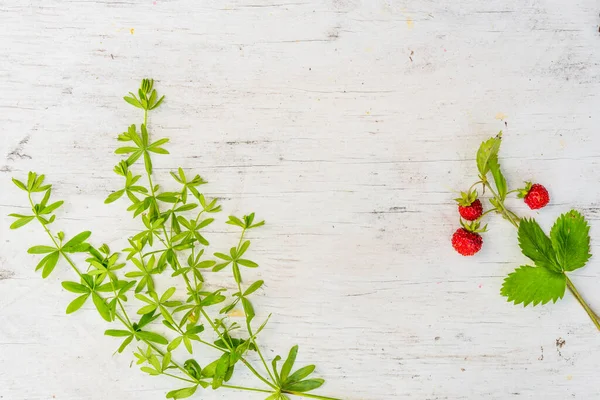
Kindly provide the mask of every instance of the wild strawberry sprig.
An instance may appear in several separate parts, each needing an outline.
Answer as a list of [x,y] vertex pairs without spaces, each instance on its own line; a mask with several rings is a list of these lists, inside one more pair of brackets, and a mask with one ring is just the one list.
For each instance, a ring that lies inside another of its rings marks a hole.
[[[596,327],[600,330],[600,318],[583,299],[567,275],[567,272],[582,268],[591,257],[590,248],[589,226],[582,215],[574,209],[562,215],[557,219],[548,236],[533,218],[521,218],[505,206],[505,201],[508,194],[515,193],[533,210],[541,209],[549,203],[550,197],[545,187],[536,183],[526,182],[525,187],[509,191],[498,161],[498,154],[501,142],[502,131],[498,135],[482,143],[477,153],[478,180],[457,199],[461,227],[452,235],[452,245],[457,252],[465,256],[472,256],[480,250],[483,244],[483,239],[480,234],[486,231],[487,225],[481,228],[482,218],[489,213],[494,212],[499,214],[517,228],[519,245],[523,254],[533,262],[534,266],[526,265],[520,267],[506,277],[500,293],[516,304],[531,305],[543,304],[563,298],[566,287],[570,290],[589,315]],[[489,201],[491,208],[484,212],[482,203],[475,188],[480,185],[484,195],[487,190],[490,194]],[[493,187],[487,176],[491,173],[493,180]]]

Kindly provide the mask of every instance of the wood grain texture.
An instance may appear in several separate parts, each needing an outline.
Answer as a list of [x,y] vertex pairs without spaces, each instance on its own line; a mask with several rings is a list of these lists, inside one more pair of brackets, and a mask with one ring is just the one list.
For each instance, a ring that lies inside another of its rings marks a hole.
[[[63,313],[71,297],[58,283],[73,276],[63,267],[45,281],[33,269],[36,259],[25,250],[45,237],[32,226],[12,234],[6,214],[20,210],[26,201],[9,180],[32,169],[46,174],[55,184],[55,194],[66,201],[57,226],[72,234],[91,227],[95,243],[107,242],[117,249],[138,226],[119,205],[105,206],[101,201],[122,182],[111,171],[118,158],[114,153],[116,135],[141,115],[119,99],[145,76],[154,77],[168,101],[150,118],[155,137],[169,136],[172,155],[156,158],[158,182],[169,187],[168,171],[180,165],[208,179],[207,195],[222,197],[225,214],[255,211],[269,223],[252,235],[256,260],[262,265],[254,274],[267,282],[256,303],[258,318],[274,313],[262,340],[270,358],[299,343],[301,362],[314,362],[327,383],[320,392],[345,399],[599,399],[600,335],[570,294],[557,305],[523,309],[507,303],[498,293],[504,276],[525,261],[517,249],[515,229],[498,218],[492,218],[483,251],[472,259],[459,258],[451,248],[449,238],[458,223],[452,194],[476,179],[474,157],[479,141],[504,129],[502,163],[511,186],[530,178],[548,185],[553,203],[541,213],[532,213],[516,201],[512,204],[519,213],[537,216],[546,229],[559,213],[577,206],[592,223],[592,253],[600,253],[599,117],[600,69],[598,2],[590,0],[389,1],[327,0],[284,1],[112,0],[0,0],[0,237],[0,398],[7,400],[156,400],[175,387],[169,379],[147,377],[129,365],[131,355],[112,356],[118,342],[101,334],[107,326],[89,306],[71,317]],[[589,266],[573,278],[593,307],[600,311],[600,262],[594,257]],[[235,238],[222,219],[210,235],[215,248],[227,249]],[[199,399],[261,399],[245,393],[205,391]],[[245,373],[235,383],[253,382]]]

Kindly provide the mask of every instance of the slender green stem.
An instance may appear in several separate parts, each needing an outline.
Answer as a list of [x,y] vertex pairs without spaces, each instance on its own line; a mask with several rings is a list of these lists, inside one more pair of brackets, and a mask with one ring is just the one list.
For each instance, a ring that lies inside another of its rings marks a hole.
[[119,305],[122,312],[129,326],[132,326],[132,323],[126,311],[122,302],[117,295],[117,294],[113,286],[113,292],[117,300],[117,304]]
[[187,382],[194,384],[198,384],[196,383],[198,382],[191,380],[181,377],[169,373],[163,372],[162,373],[162,374],[167,376],[181,380]]
[[327,400],[342,400],[342,399],[324,396],[317,395],[299,392],[282,390],[282,393],[295,395],[296,396],[314,399]]
[[600,330],[600,321],[598,316],[589,306],[585,301],[573,284],[569,278],[565,273],[566,283],[567,281],[567,286],[571,292],[585,310],[591,319],[598,330]]
[[220,386],[222,387],[232,389],[240,390],[257,392],[266,393],[274,393],[273,391],[255,388],[246,387],[238,386],[224,384]]
[[499,206],[500,206],[500,210],[505,217],[518,229],[518,223],[516,222],[511,214],[506,208],[503,201],[500,198],[489,183],[490,182],[485,182],[484,185],[489,189],[493,196],[497,201]]
[[[276,380],[269,367],[266,361],[254,336],[250,322],[246,316],[246,324],[248,332],[250,336],[250,339],[256,348],[258,354],[272,382],[275,384]],[[246,227],[242,231],[239,242],[238,241],[237,250],[239,251],[241,247],[246,231]],[[240,295],[241,297],[243,292],[240,282],[236,280],[236,281]]]
[[153,254],[160,253],[164,252],[166,250],[162,250],[162,249],[160,250],[152,251],[144,254],[140,256],[144,258]]
[[199,340],[199,342],[215,349],[222,352],[226,352],[225,350],[211,343],[201,340]]
[[480,219],[484,217],[486,215],[492,212],[498,211],[497,210],[493,208],[491,209],[490,209],[484,212],[479,218]]
[[470,193],[474,187],[478,185],[479,184],[483,184],[485,187],[485,185],[484,181],[480,181],[482,180],[475,182],[469,189],[467,193]]
[[259,373],[246,359],[242,358],[240,358],[240,359],[245,366],[259,379],[264,383],[274,389],[278,389],[277,386],[270,382]]

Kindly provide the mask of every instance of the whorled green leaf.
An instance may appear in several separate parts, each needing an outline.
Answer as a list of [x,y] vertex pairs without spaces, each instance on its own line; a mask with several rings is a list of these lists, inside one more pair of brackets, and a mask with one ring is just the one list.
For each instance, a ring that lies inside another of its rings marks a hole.
[[120,353],[122,353],[127,346],[131,343],[135,336],[131,335],[125,339],[120,346],[117,351]]
[[106,330],[104,334],[107,336],[119,337],[123,337],[130,336],[133,334],[129,331],[123,330],[118,330],[108,329],[110,330]]
[[252,321],[252,320],[255,316],[255,312],[253,307],[250,301],[244,297],[242,299],[242,303],[248,322]]
[[82,284],[76,282],[64,281],[62,284],[63,288],[73,293],[90,293],[91,289],[88,287]]
[[34,246],[28,249],[28,253],[31,254],[44,254],[54,252],[58,250],[54,247],[50,246],[45,246],[41,245],[39,246]]
[[112,317],[110,309],[106,301],[95,292],[92,292],[92,298],[93,302],[96,307],[97,310],[102,317],[102,318],[108,322],[112,322]]
[[286,390],[297,392],[307,392],[318,388],[323,385],[324,381],[323,379],[308,379],[291,385],[286,387]]
[[224,380],[230,365],[230,357],[229,353],[224,353],[220,358],[216,366],[212,384],[212,388],[215,389],[219,388],[222,384]]
[[315,369],[315,365],[310,365],[299,369],[289,376],[286,381],[285,384],[290,385],[298,382],[309,376]]
[[281,369],[280,378],[282,382],[286,381],[291,370],[295,362],[297,356],[298,350],[298,345],[296,345],[291,348],[287,358],[284,363]]
[[25,217],[21,217],[16,220],[10,225],[10,229],[17,229],[27,224],[32,221],[35,217],[33,216],[23,216]]
[[182,399],[190,397],[195,394],[196,391],[198,386],[195,386],[191,387],[181,389],[175,390],[174,390],[168,393],[166,397],[169,399]]
[[250,285],[245,291],[243,296],[247,296],[253,293],[261,287],[264,283],[264,281],[263,280],[259,280]]
[[160,335],[152,332],[144,331],[139,331],[134,334],[140,339],[145,340],[156,343],[164,345],[166,345],[169,343],[167,339]]
[[83,305],[89,296],[89,294],[85,294],[83,295],[78,297],[69,304],[66,310],[66,314],[70,314],[80,309]]
[[43,264],[42,277],[43,278],[47,278],[54,269],[56,267],[59,257],[59,252],[57,251],[47,255],[38,265],[36,269],[40,268]]
[[104,202],[106,204],[112,203],[113,202],[120,198],[125,192],[124,188],[123,190],[122,188],[121,190],[114,192],[109,195]]
[[85,231],[78,234],[72,238],[66,243],[62,247],[62,251],[71,253],[78,252],[86,252],[89,248],[89,244],[83,242],[91,236],[91,231]]

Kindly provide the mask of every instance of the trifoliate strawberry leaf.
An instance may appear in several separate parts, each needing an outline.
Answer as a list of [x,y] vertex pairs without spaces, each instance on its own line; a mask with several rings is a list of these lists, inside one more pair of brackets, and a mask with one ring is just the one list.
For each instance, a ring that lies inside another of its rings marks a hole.
[[591,256],[590,251],[590,247],[589,226],[582,215],[574,210],[572,210],[567,213],[561,215],[552,227],[550,234],[552,245],[555,251],[558,263],[563,270],[570,271],[583,267]]
[[492,156],[489,160],[488,165],[491,172],[493,176],[496,187],[498,191],[498,195],[503,202],[506,198],[507,192],[507,184],[505,179],[501,171],[499,163],[497,154]]
[[497,156],[501,143],[501,139],[502,131],[497,136],[489,139],[481,144],[476,156],[477,166],[482,178],[490,171],[489,162],[492,157]]
[[518,234],[519,244],[523,254],[529,258],[539,267],[547,268],[551,271],[558,272],[562,271],[561,267],[558,265],[555,252],[552,246],[552,242],[534,219],[522,219],[519,225]]
[[501,290],[502,295],[508,297],[508,302],[521,303],[525,306],[533,303],[533,306],[540,304],[545,304],[552,300],[554,303],[564,295],[566,284],[566,276],[562,273],[554,272],[546,268],[526,266],[522,266],[506,277]]

